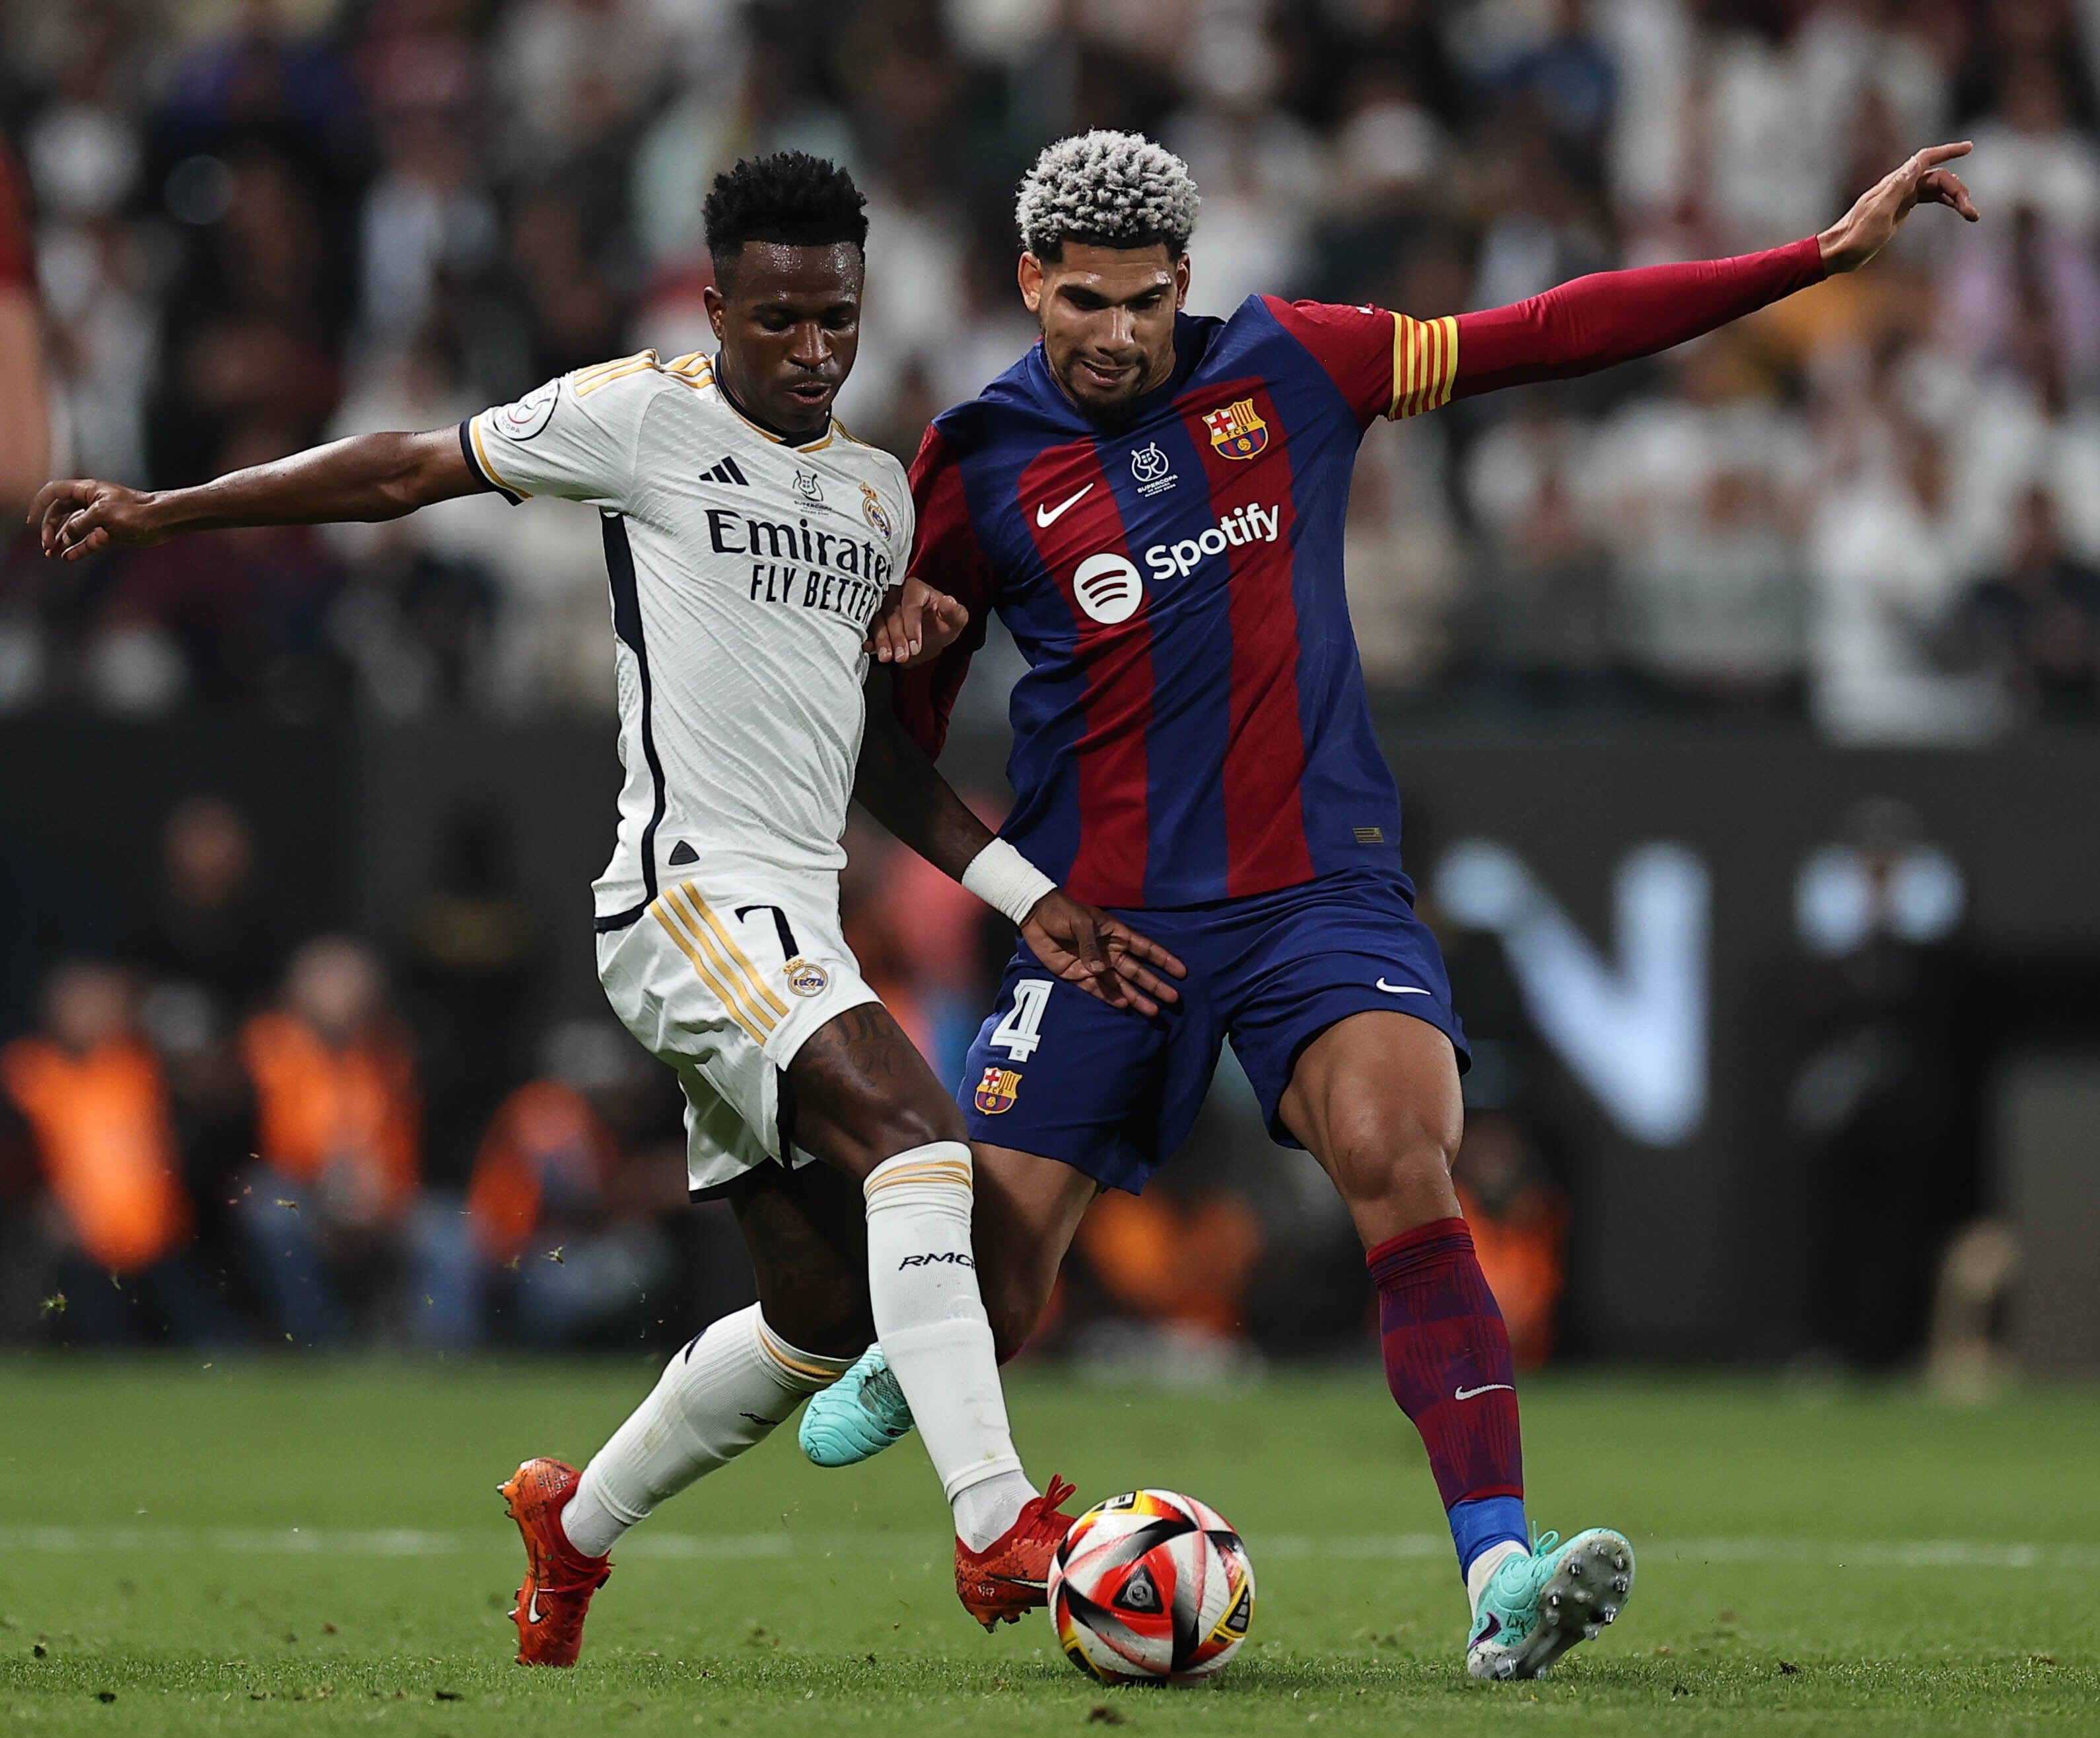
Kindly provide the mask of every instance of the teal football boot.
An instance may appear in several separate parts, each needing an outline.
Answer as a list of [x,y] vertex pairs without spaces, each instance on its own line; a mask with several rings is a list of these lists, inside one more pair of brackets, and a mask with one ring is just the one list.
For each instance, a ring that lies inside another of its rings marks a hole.
[[1595,1638],[1617,1617],[1630,1595],[1635,1573],[1634,1551],[1624,1536],[1612,1529],[1595,1528],[1580,1533],[1564,1546],[1552,1532],[1539,1536],[1533,1555],[1512,1554],[1497,1567],[1480,1600],[1467,1653],[1467,1670],[1474,1678],[1543,1678],[1560,1656],[1578,1642]]
[[838,1467],[863,1462],[905,1438],[915,1427],[911,1411],[878,1343],[869,1348],[841,1378],[811,1397],[804,1411],[798,1432],[800,1444],[807,1458],[819,1467]]

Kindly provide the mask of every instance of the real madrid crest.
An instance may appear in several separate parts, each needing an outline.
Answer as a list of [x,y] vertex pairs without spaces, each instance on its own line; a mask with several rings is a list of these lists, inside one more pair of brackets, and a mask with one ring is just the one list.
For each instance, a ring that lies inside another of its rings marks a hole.
[[892,532],[892,522],[876,492],[871,486],[863,483],[860,486],[863,499],[862,508],[864,518],[870,526],[883,536],[889,537]]
[[782,968],[789,991],[798,997],[807,998],[821,994],[829,985],[828,975],[822,966],[799,956],[786,962]]

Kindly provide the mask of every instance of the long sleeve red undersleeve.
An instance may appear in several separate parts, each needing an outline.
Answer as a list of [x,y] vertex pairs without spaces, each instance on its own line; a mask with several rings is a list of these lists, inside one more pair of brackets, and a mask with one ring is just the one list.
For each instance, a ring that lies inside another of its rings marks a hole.
[[1784,247],[1733,258],[1600,273],[1569,281],[1519,303],[1458,316],[1457,370],[1450,396],[1461,398],[1523,384],[1586,374],[1678,345],[1819,281],[1825,276],[1818,240],[1812,236]]

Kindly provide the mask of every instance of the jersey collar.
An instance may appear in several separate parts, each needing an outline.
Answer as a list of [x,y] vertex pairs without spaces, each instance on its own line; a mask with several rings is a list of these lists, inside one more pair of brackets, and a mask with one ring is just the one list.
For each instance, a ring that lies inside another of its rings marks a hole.
[[710,371],[718,396],[738,418],[767,441],[798,452],[808,453],[820,451],[830,445],[839,430],[836,417],[829,418],[823,434],[799,445],[745,413],[726,388],[717,354],[708,358]]

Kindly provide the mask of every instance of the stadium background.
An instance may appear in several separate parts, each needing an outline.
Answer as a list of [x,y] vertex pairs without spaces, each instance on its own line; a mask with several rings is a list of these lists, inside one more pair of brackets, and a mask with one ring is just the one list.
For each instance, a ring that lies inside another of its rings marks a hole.
[[[698,199],[711,173],[745,150],[798,145],[846,161],[872,195],[867,333],[841,414],[907,457],[932,412],[974,392],[1030,341],[1011,284],[1010,187],[1043,140],[1091,124],[1144,127],[1189,158],[1205,193],[1192,307],[1220,312],[1255,289],[1439,313],[1508,302],[1595,267],[1741,250],[1807,234],[1917,144],[1973,136],[1980,230],[1927,213],[1876,266],[1662,360],[1371,432],[1351,505],[1351,605],[1410,819],[1407,852],[1480,1048],[1461,1180],[1524,1358],[1692,1357],[1934,1370],[1957,1387],[2005,1367],[2099,1370],[2100,901],[2100,7],[2089,1],[1370,0],[880,0],[737,7],[716,0],[18,1],[0,11],[0,112],[11,148],[0,222],[0,481],[15,505],[53,468],[173,485],[347,431],[439,424],[607,355],[702,346]],[[682,1200],[674,1092],[608,1021],[591,972],[586,884],[608,849],[615,770],[604,580],[588,514],[481,497],[385,528],[223,534],[55,568],[15,540],[0,569],[0,1340],[589,1348],[673,1345],[747,1294],[733,1225]],[[1142,1202],[1113,1198],[1089,1220],[1042,1349],[1101,1366],[1189,1375],[1368,1352],[1368,1292],[1347,1222],[1305,1158],[1272,1147],[1229,1064],[1190,1147]],[[868,974],[952,1078],[1003,945],[968,896],[857,827],[847,911]],[[994,643],[967,690],[950,770],[996,809],[1007,651]]]

